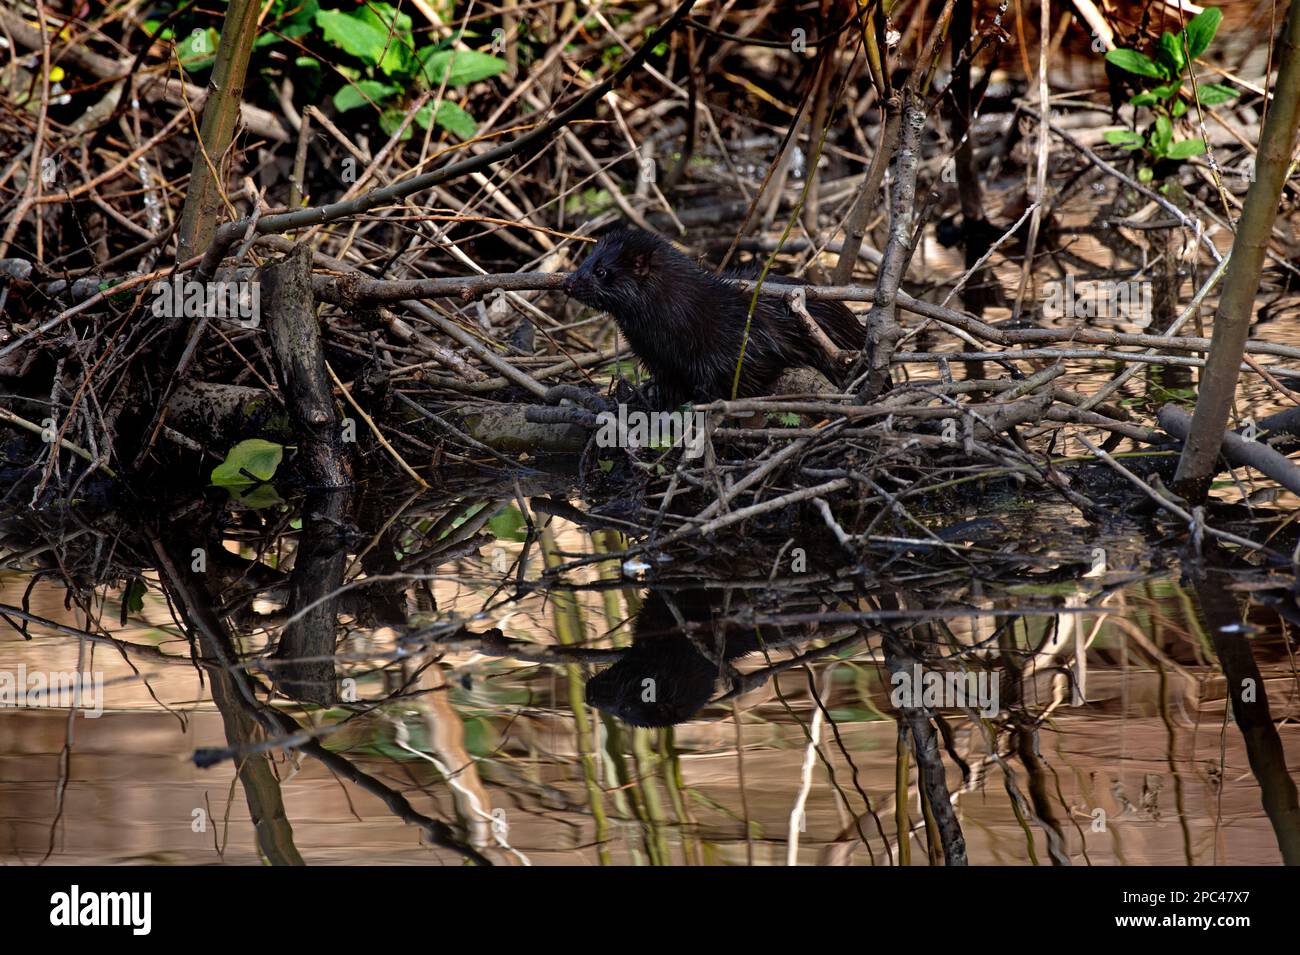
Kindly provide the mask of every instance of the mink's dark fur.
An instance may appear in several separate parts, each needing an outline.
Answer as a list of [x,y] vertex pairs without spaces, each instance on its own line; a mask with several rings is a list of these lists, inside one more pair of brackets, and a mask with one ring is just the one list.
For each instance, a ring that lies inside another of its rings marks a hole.
[[[634,726],[661,727],[684,723],[711,700],[721,673],[718,662],[710,661],[682,629],[663,592],[650,591],[634,623],[633,642],[625,656],[587,682],[586,702]],[[670,599],[684,620],[697,626],[696,639],[718,657],[729,661],[756,651],[762,646],[752,627],[723,626],[712,619],[721,611],[719,591],[691,590],[675,592]],[[771,628],[761,628],[763,639],[774,644],[780,641],[778,632]]]
[[[636,229],[621,229],[604,236],[563,287],[569,295],[614,317],[638,357],[653,375],[663,407],[675,407],[686,401],[704,401],[730,397],[751,297],[735,286],[734,279],[754,277],[732,269],[719,278],[654,234]],[[835,382],[842,373],[810,337],[801,319],[776,297],[760,296],[750,327],[738,392],[740,398],[766,393],[784,369],[796,366],[813,366]],[[860,349],[865,333],[851,311],[840,302],[808,301],[808,310],[830,340],[841,349]],[[767,283],[798,284],[793,280],[768,274]]]

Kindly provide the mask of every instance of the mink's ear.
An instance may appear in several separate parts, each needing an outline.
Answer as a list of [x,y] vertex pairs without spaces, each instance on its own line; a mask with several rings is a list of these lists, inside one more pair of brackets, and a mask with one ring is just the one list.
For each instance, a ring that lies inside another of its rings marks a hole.
[[633,273],[639,278],[643,279],[648,277],[650,273],[650,267],[652,255],[652,250],[644,250],[635,253],[631,259],[631,268]]

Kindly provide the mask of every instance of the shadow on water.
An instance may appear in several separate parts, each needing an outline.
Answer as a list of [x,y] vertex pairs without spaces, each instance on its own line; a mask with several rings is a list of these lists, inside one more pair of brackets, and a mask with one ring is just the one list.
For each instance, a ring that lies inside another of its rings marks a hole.
[[[737,537],[653,550],[623,536],[618,520],[574,508],[561,486],[468,479],[456,490],[398,498],[375,491],[308,494],[288,505],[251,510],[211,496],[160,505],[150,513],[13,510],[5,521],[3,703],[0,719],[0,852],[11,861],[375,861],[533,863],[1119,864],[1300,861],[1300,813],[1291,776],[1297,753],[1296,603],[1291,577],[1207,551],[1197,557],[1149,546],[1160,526],[1140,512],[1099,530],[1035,502],[935,507],[922,528],[840,515],[834,529],[814,512]],[[77,719],[88,698],[55,698],[60,673],[101,680],[101,719]],[[1286,516],[1254,515],[1285,545]],[[847,560],[841,533],[862,546]]]

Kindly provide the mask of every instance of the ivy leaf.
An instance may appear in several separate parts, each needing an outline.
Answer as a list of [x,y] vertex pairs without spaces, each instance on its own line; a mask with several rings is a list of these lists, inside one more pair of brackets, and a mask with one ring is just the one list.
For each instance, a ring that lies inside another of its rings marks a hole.
[[225,460],[211,472],[211,482],[214,486],[235,487],[270,481],[283,457],[283,445],[261,439],[248,439],[237,444],[230,450]]
[[1106,55],[1105,59],[1112,64],[1128,72],[1143,76],[1159,79],[1165,78],[1165,73],[1147,56],[1135,50],[1120,48],[1109,51]]
[[1188,56],[1192,59],[1199,57],[1208,47],[1215,35],[1222,19],[1222,12],[1217,8],[1206,8],[1187,23],[1184,33],[1186,40]]
[[497,75],[506,69],[508,64],[502,59],[472,50],[439,50],[429,47],[417,54],[420,81],[430,87],[440,86],[445,81],[448,86],[461,87]]
[[1178,118],[1187,113],[1188,105],[1185,101],[1179,100],[1172,106],[1171,113],[1173,118]]
[[1154,91],[1144,91],[1133,96],[1128,100],[1129,104],[1137,107],[1154,105],[1155,103],[1159,102],[1159,98],[1155,95]]
[[1208,83],[1197,86],[1198,96],[1202,105],[1212,106],[1220,104],[1234,98],[1238,95],[1238,90],[1225,84]]
[[1201,139],[1186,139],[1173,144],[1168,150],[1167,158],[1181,160],[1206,153],[1206,143]]
[[341,113],[363,105],[379,105],[390,96],[400,91],[399,87],[389,85],[373,80],[360,80],[338,91],[333,98],[333,103],[336,110]]

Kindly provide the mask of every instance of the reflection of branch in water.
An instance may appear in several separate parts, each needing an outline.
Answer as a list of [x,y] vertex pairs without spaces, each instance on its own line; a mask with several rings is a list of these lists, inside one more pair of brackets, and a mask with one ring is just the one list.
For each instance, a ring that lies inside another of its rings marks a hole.
[[[913,742],[913,751],[917,760],[918,778],[926,805],[933,818],[944,853],[945,864],[949,866],[966,866],[967,862],[965,839],[953,808],[938,742],[938,735],[931,721],[928,707],[903,704],[900,708],[900,726],[905,726]],[[892,678],[919,661],[896,634],[888,633],[884,641],[885,660]],[[899,833],[900,843],[904,836]]]
[[[150,535],[163,574],[169,579],[178,610],[188,631],[196,635],[205,655],[220,662],[221,670],[212,670],[214,691],[220,674],[231,690],[222,712],[236,719],[238,713],[256,720],[273,740],[278,736],[292,737],[303,732],[291,715],[262,703],[255,692],[253,679],[235,664],[236,656],[231,638],[220,618],[214,613],[205,591],[194,578],[178,569],[189,565],[176,559],[169,543]],[[358,768],[341,755],[327,751],[315,738],[294,744],[296,748],[318,760],[329,770],[379,798],[393,815],[405,822],[420,827],[433,845],[451,850],[477,863],[491,865],[490,861],[458,839],[448,824],[418,812],[404,796]],[[243,773],[247,767],[267,765],[262,759],[246,759],[241,762],[240,772],[259,833],[259,842],[268,856],[278,840],[269,830],[280,830],[291,838],[291,831],[281,803],[278,816],[258,817],[255,806],[259,791]],[[220,706],[218,695],[214,692],[214,701]],[[278,799],[278,785],[273,794]]]
[[1300,865],[1300,801],[1286,762],[1286,754],[1270,710],[1264,679],[1245,634],[1242,612],[1236,599],[1224,584],[1227,577],[1194,564],[1189,570],[1215,652],[1223,669],[1227,695],[1234,720],[1243,738],[1251,771],[1259,783],[1262,805],[1272,825],[1284,863],[1288,865]]
[[770,663],[762,668],[745,673],[737,673],[731,690],[712,702],[723,703],[760,687],[779,674],[846,649],[865,639],[865,634],[859,631],[850,634],[822,647],[813,649],[776,663]]

